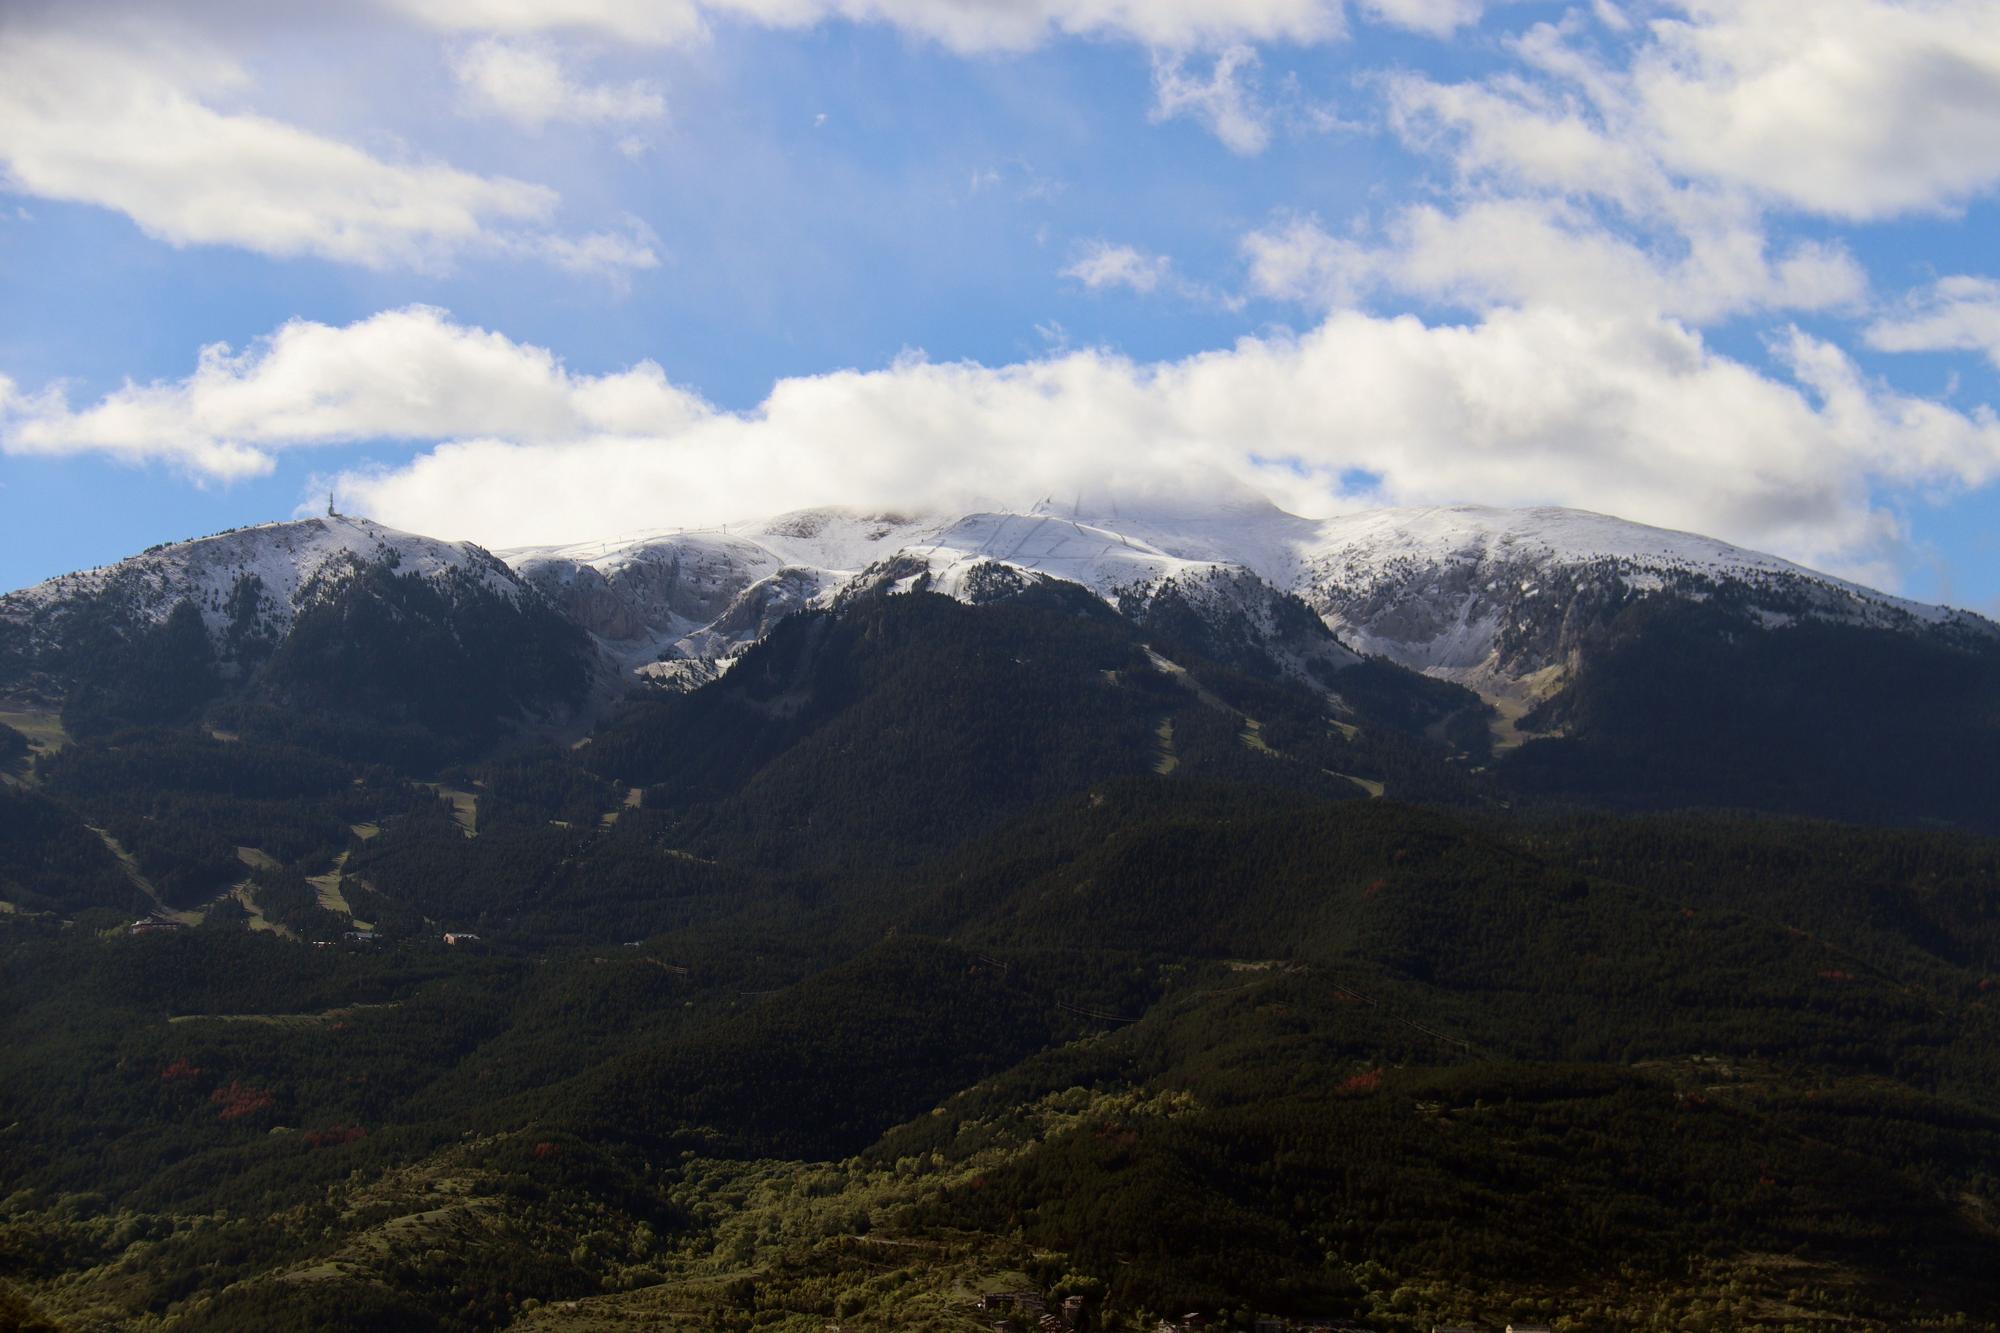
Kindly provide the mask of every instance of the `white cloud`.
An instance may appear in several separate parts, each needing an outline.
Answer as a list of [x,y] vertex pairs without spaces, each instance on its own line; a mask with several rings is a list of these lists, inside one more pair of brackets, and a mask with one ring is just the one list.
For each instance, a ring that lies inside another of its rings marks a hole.
[[[1545,302],[1576,310],[1641,310],[1704,324],[1761,311],[1855,311],[1868,296],[1868,274],[1840,241],[1786,239],[1785,212],[1863,216],[1915,205],[1917,195],[1871,192],[1873,172],[1848,123],[1874,114],[1867,97],[1815,126],[1795,115],[1779,92],[1789,89],[1805,104],[1823,97],[1834,70],[1868,65],[1862,36],[1881,27],[1890,51],[1938,36],[1908,14],[1865,0],[1835,0],[1803,10],[1728,0],[1665,0],[1668,16],[1638,28],[1616,5],[1597,6],[1598,31],[1581,12],[1532,27],[1508,43],[1519,63],[1484,80],[1449,84],[1406,71],[1383,78],[1388,126],[1408,147],[1448,163],[1453,183],[1445,203],[1403,206],[1363,236],[1336,242],[1285,225],[1245,238],[1255,291],[1331,305],[1393,292],[1472,310]],[[1765,171],[1748,157],[1697,160],[1689,134],[1711,145],[1724,134],[1719,122],[1697,132],[1698,110],[1735,87],[1728,131],[1747,145],[1756,126],[1780,125],[1786,172]],[[1786,182],[1794,167],[1844,191],[1838,200]],[[1917,161],[1936,156],[1917,117],[1904,128]],[[1899,96],[1934,96],[1909,78]],[[1935,206],[1949,196],[1934,189],[1923,197]]]
[[1658,166],[1639,145],[1608,130],[1588,101],[1569,89],[1549,86],[1512,73],[1485,84],[1441,84],[1417,74],[1400,74],[1386,80],[1388,124],[1411,148],[1446,155],[1462,179],[1492,182],[1510,190],[1550,191],[1603,198],[1630,209],[1644,210],[1672,189]]
[[1703,324],[1750,310],[1830,310],[1855,306],[1867,292],[1866,274],[1839,246],[1802,242],[1775,256],[1761,230],[1747,223],[1718,217],[1653,246],[1620,235],[1588,211],[1552,199],[1498,198],[1472,201],[1451,212],[1424,204],[1397,213],[1379,243],[1330,236],[1310,221],[1293,218],[1247,235],[1241,243],[1255,294],[1328,308],[1358,304],[1375,294],[1393,292],[1470,310],[1536,304],[1606,314],[1640,309]]
[[1121,286],[1144,295],[1155,291],[1171,271],[1171,260],[1168,256],[1147,254],[1131,246],[1096,240],[1084,246],[1076,259],[1061,271],[1062,276],[1074,278],[1093,291]]
[[1470,327],[1344,313],[1298,339],[1246,339],[1230,349],[1151,366],[1088,350],[1003,368],[905,361],[888,369],[782,380],[755,413],[704,415],[678,433],[523,443],[516,437],[447,442],[393,473],[343,481],[343,491],[388,522],[504,544],[584,536],[607,529],[708,522],[819,502],[873,505],[1036,495],[1103,484],[1171,486],[1174,476],[1228,473],[1300,509],[1332,507],[1342,472],[1354,468],[1382,477],[1379,498],[1394,502],[1567,503],[1722,536],[1843,571],[1868,571],[1897,529],[1867,498],[1872,481],[1908,486],[1979,485],[2000,473],[2000,427],[1984,412],[1968,416],[1870,384],[1836,348],[1794,333],[1778,349],[1796,382],[1773,379],[1707,348],[1699,336],[1672,321],[1501,311]]
[[2000,280],[1959,274],[1942,279],[1912,298],[1903,312],[1878,319],[1865,331],[1868,343],[1879,350],[1897,352],[1961,350],[1981,352],[2000,368]]
[[452,323],[441,310],[410,306],[342,327],[294,320],[239,354],[222,344],[202,348],[196,370],[182,381],[127,384],[81,412],[70,409],[59,386],[34,397],[0,395],[0,445],[8,453],[50,455],[101,452],[132,462],[159,460],[222,479],[270,471],[272,450],[382,438],[424,440],[500,432],[525,441],[569,438],[601,431],[665,433],[678,431],[709,411],[698,398],[669,384],[659,366],[645,361],[623,372],[594,377],[571,374],[550,352]]
[[536,42],[487,38],[476,41],[455,54],[450,62],[466,109],[474,113],[498,116],[534,130],[554,121],[593,123],[660,120],[666,113],[665,100],[655,86],[641,81],[619,85],[579,83],[573,80],[554,50]]
[[1486,0],[1361,0],[1362,8],[1376,20],[1442,37],[1448,36],[1458,28],[1478,23],[1486,6]]
[[[432,161],[386,161],[349,144],[251,113],[217,110],[207,99],[240,93],[249,81],[241,68],[213,51],[150,34],[144,39],[16,27],[0,45],[0,155],[6,187],[19,193],[116,209],[147,233],[175,245],[224,244],[280,258],[307,255],[376,268],[439,266],[472,249],[525,249],[566,244],[545,229],[559,201],[554,191],[515,179],[481,176]],[[624,256],[629,267],[649,267],[651,254],[633,251]]]
[[1204,123],[1227,148],[1240,155],[1253,156],[1263,152],[1270,140],[1269,112],[1239,77],[1245,71],[1254,71],[1259,62],[1256,52],[1247,45],[1233,45],[1216,54],[1207,80],[1187,74],[1185,56],[1156,52],[1153,67],[1154,104],[1149,117],[1156,122],[1187,116]]
[[[1626,208],[1650,204],[1680,184],[1736,194],[1778,207],[1855,221],[1945,209],[2000,185],[2000,5],[1878,0],[1818,0],[1802,6],[1762,0],[1665,0],[1667,12],[1603,54],[1577,41],[1581,19],[1535,26],[1513,45],[1538,78],[1512,74],[1455,86],[1407,75],[1392,82],[1391,118],[1409,139],[1449,136],[1460,171],[1610,198]],[[1630,26],[1619,9],[1599,5],[1599,16],[1614,35]]]
[[1353,239],[1333,237],[1311,219],[1291,218],[1271,227],[1245,234],[1239,246],[1248,263],[1251,289],[1257,295],[1331,310],[1360,305],[1381,281],[1384,266],[1381,257],[1364,244]]
[[[391,8],[443,31],[519,34],[549,31],[591,32],[634,42],[665,44],[695,39],[713,19],[745,21],[772,27],[799,28],[835,19],[891,25],[961,52],[1029,49],[1058,36],[1110,37],[1179,50],[1241,42],[1315,42],[1337,37],[1343,30],[1341,0],[1028,0],[380,0]],[[1456,0],[1384,0],[1391,7],[1450,4]]]
[[2000,422],[1898,394],[1864,376],[1837,347],[1791,331],[1773,349],[1788,377],[1773,377],[1718,353],[1674,320],[1547,309],[1501,310],[1463,326],[1341,312],[1303,336],[1253,338],[1184,360],[1146,364],[1087,349],[999,368],[905,358],[885,369],[782,379],[753,412],[714,411],[649,362],[601,377],[570,373],[553,354],[415,307],[340,328],[294,322],[243,354],[213,347],[186,381],[126,387],[79,411],[55,393],[0,392],[6,450],[167,459],[222,477],[256,470],[276,448],[385,437],[432,445],[405,467],[341,481],[356,506],[398,526],[504,545],[679,523],[703,523],[817,503],[887,505],[988,497],[1010,500],[1100,484],[1173,486],[1176,476],[1224,474],[1262,488],[1293,508],[1326,510],[1340,505],[1339,476],[1355,468],[1382,478],[1375,497],[1392,502],[1566,503],[1708,533],[1849,572],[1881,554],[1897,528],[1870,500],[1870,488],[1978,486],[2000,475]]
[[586,33],[639,44],[662,45],[692,40],[702,35],[701,5],[694,0],[376,0],[381,7],[442,31],[486,33],[517,36],[556,32]]
[[596,232],[575,236],[543,234],[517,238],[500,238],[495,244],[504,251],[541,258],[569,272],[598,277],[622,292],[632,271],[658,267],[659,260],[653,248],[658,239],[650,228],[635,218],[626,217],[624,232]]
[[1632,84],[1638,114],[1670,166],[1691,176],[1723,181],[1797,208],[1843,218],[1866,219],[1946,207],[2000,183],[2000,7],[1990,3],[1894,3],[1889,0],[1818,0],[1801,5],[1754,0],[1702,0],[1684,5],[1688,18],[1653,24],[1653,43],[1634,66]]

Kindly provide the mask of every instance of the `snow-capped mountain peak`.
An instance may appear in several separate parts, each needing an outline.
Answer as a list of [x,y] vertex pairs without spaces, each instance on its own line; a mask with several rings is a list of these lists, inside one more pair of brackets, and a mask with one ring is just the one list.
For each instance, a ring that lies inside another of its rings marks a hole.
[[138,625],[162,623],[183,601],[194,605],[211,631],[221,630],[245,595],[254,596],[256,611],[271,629],[282,633],[311,596],[355,571],[377,564],[429,580],[449,577],[466,580],[498,596],[517,597],[523,586],[509,566],[478,547],[402,532],[360,517],[329,516],[252,526],[185,542],[164,544],[110,566],[61,576],[0,598],[0,617],[23,621],[69,602],[108,602]]
[[1365,511],[1320,523],[1293,588],[1353,646],[1440,676],[1504,692],[1508,683],[1562,664],[1579,627],[1577,606],[1580,596],[1600,606],[1626,596],[1670,590],[1698,600],[1726,589],[1768,627],[1810,617],[1881,627],[1986,626],[1977,616],[1896,597],[1775,557],[1700,535],[1658,528],[1592,512],[1559,508],[1504,509],[1464,505]]
[[1276,607],[1249,604],[1296,594],[1350,647],[1503,694],[1513,681],[1561,663],[1578,588],[1588,585],[1595,600],[1672,589],[1692,597],[1724,584],[1748,599],[1770,625],[1809,615],[1886,627],[1974,623],[1978,618],[1901,599],[1718,540],[1571,509],[1461,506],[1372,510],[1317,521],[1292,515],[1239,488],[1220,487],[1214,495],[1049,497],[1022,510],[995,508],[957,514],[814,509],[707,530],[651,533],[629,540],[506,552],[507,559],[601,639],[625,668],[680,682],[707,680],[784,616],[803,607],[832,604],[859,582],[886,581],[895,591],[917,586],[972,602],[991,593],[993,569],[1076,583],[1132,613],[1163,591],[1241,628],[1272,621]]
[[155,549],[106,569],[73,574],[0,598],[0,624],[31,643],[58,632],[67,607],[88,602],[140,625],[159,624],[181,603],[192,603],[218,641],[239,633],[247,611],[265,636],[282,636],[312,598],[369,566],[512,599],[539,594],[595,639],[610,666],[685,687],[712,679],[784,618],[804,608],[833,606],[859,587],[923,588],[975,603],[1040,579],[1075,583],[1140,621],[1160,607],[1207,624],[1219,652],[1230,635],[1286,645],[1274,656],[1283,669],[1320,682],[1358,659],[1318,631],[1300,634],[1302,605],[1349,648],[1506,696],[1532,676],[1537,694],[1553,686],[1550,669],[1571,666],[1579,636],[1635,596],[1665,592],[1694,600],[1723,595],[1767,627],[1811,617],[1884,628],[1997,632],[1980,617],[1908,601],[1722,541],[1572,509],[1460,506],[1372,510],[1311,521],[1237,488],[1221,486],[1212,495],[1048,497],[1033,506],[957,513],[811,509],[700,530],[666,529],[615,539],[510,550],[497,557],[469,544],[437,541],[341,516],[265,525]]

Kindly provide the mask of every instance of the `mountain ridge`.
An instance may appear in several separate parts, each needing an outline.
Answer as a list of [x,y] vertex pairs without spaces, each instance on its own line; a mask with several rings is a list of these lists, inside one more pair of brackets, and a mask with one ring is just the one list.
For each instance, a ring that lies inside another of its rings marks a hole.
[[[1592,799],[1576,780],[1642,805],[1725,803],[1901,819],[1939,810],[1985,825],[1960,788],[1983,780],[1991,704],[2000,697],[2000,627],[1971,612],[1916,602],[1721,541],[1576,510],[1437,506],[1309,520],[1225,488],[1210,501],[1037,504],[1027,511],[905,512],[819,508],[715,528],[494,552],[336,515],[225,532],[0,596],[0,694],[61,707],[88,729],[195,721],[237,732],[244,707],[287,734],[292,714],[343,727],[443,729],[434,744],[372,743],[383,756],[464,754],[514,734],[578,741],[635,696],[702,690],[799,612],[842,609],[863,596],[928,591],[974,607],[1065,587],[1123,618],[1162,649],[1297,695],[1271,709],[1317,711],[1337,728],[1384,724],[1475,774],[1502,760],[1541,794]],[[1804,806],[1786,796],[1786,762],[1873,768],[1884,746],[1917,797],[1883,804],[1854,776]],[[1895,735],[1945,735],[1964,732],[1964,763],[1924,763]],[[1721,744],[1757,781],[1717,786],[1704,776],[1700,736]],[[1820,737],[1838,718],[1857,741],[1833,750]]]
[[[2000,634],[2000,628],[1972,612],[1917,602],[1723,541],[1575,509],[1456,506],[1370,510],[1323,520],[1302,519],[1267,504],[1231,503],[1158,516],[1129,512],[1107,517],[1079,504],[1062,514],[1044,503],[1022,513],[984,510],[950,517],[818,508],[712,530],[650,533],[627,542],[515,548],[500,553],[527,578],[553,590],[582,582],[609,599],[601,622],[615,631],[653,626],[624,646],[632,669],[647,669],[644,659],[726,661],[755,638],[731,629],[752,622],[767,632],[770,612],[826,602],[890,558],[902,558],[905,581],[927,572],[930,589],[961,597],[972,571],[989,564],[1078,583],[1114,602],[1168,583],[1235,569],[1255,575],[1280,596],[1298,596],[1352,649],[1503,695],[1516,692],[1517,682],[1563,661],[1556,643],[1534,652],[1504,641],[1503,627],[1533,606],[1552,572],[1586,570],[1600,590],[1615,584],[1620,597],[1677,587],[1686,595],[1707,595],[1701,584],[1736,584],[1769,626],[1804,616],[1882,627]],[[637,568],[685,567],[733,588],[730,605],[705,623],[661,614]]]
[[375,561],[434,583],[457,582],[513,602],[536,593],[596,640],[607,671],[689,689],[716,677],[786,616],[879,581],[977,602],[998,571],[1077,584],[1132,616],[1167,590],[1236,625],[1269,624],[1286,598],[1299,598],[1339,641],[1337,649],[1312,648],[1293,674],[1308,680],[1368,655],[1472,687],[1490,698],[1540,700],[1579,665],[1577,644],[1592,614],[1661,591],[1700,601],[1724,591],[1767,629],[1806,618],[1873,627],[2000,639],[2000,627],[1969,611],[1917,602],[1726,542],[1580,510],[1459,505],[1358,511],[1320,521],[1227,490],[1208,503],[1034,506],[1025,511],[909,512],[816,508],[711,529],[661,530],[626,538],[494,551],[340,516],[264,524],[155,548],[123,561],[0,595],[0,632],[32,658],[73,603],[113,604],[138,625],[159,626],[182,600],[193,604],[230,674],[241,639],[282,640],[306,605]]

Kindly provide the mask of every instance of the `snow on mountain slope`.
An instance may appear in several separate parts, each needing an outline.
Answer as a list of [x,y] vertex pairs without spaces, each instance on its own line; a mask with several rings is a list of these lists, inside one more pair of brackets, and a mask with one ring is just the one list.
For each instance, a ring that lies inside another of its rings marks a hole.
[[1469,505],[1371,510],[1320,522],[1307,557],[1307,578],[1313,587],[1332,581],[1373,585],[1394,577],[1398,569],[1446,562],[1584,564],[1602,560],[1622,561],[1639,570],[1678,570],[1741,578],[1760,576],[1801,577],[1862,600],[1938,615],[1941,610],[1879,593],[1784,560],[1699,535],[1658,528],[1586,511],[1558,508],[1502,509]]
[[1120,590],[1154,586],[1162,580],[1206,573],[1218,562],[1181,558],[1145,540],[1102,527],[1050,514],[979,513],[965,516],[942,531],[931,541],[913,543],[901,553],[926,562],[935,591],[957,597],[968,573],[989,562],[1082,585],[1107,598]]
[[762,636],[782,616],[829,598],[862,571],[942,528],[942,521],[824,509],[716,529],[659,531],[619,540],[515,549],[501,553],[510,564],[602,643],[613,658],[630,671],[663,661],[708,662],[707,670],[668,672],[668,679],[700,681],[713,675],[712,667]]
[[1501,686],[1561,664],[1567,634],[1588,605],[1626,594],[1672,588],[1685,597],[1709,597],[1726,588],[1770,626],[1807,616],[1885,628],[1936,626],[1991,627],[1977,617],[1884,594],[1789,562],[1706,537],[1648,526],[1585,511],[1550,508],[1513,510],[1455,506],[1371,511],[1325,520],[1311,541],[1293,589],[1353,646],[1430,673],[1478,685]]
[[1455,507],[1375,510],[1318,521],[1292,515],[1241,489],[1219,486],[1205,497],[1139,501],[1094,497],[964,514],[875,514],[839,509],[807,510],[712,531],[660,533],[625,541],[507,552],[516,567],[601,640],[626,669],[689,685],[709,679],[784,616],[804,607],[831,604],[850,588],[886,582],[898,590],[919,586],[967,601],[991,594],[993,569],[1078,583],[1137,618],[1163,593],[1211,624],[1264,640],[1288,623],[1286,658],[1311,657],[1318,679],[1353,658],[1301,639],[1283,611],[1284,594],[1297,594],[1349,647],[1503,694],[1521,679],[1563,664],[1566,632],[1586,605],[1670,586],[1691,597],[1729,586],[1771,625],[1806,615],[1884,627],[1989,626],[1974,616],[1896,598],[1728,543],[1576,510]]
[[380,560],[428,579],[470,583],[512,598],[533,587],[596,640],[615,667],[687,689],[713,678],[784,617],[861,587],[924,588],[973,602],[999,593],[1018,577],[1060,579],[1084,586],[1134,619],[1170,614],[1202,626],[1219,653],[1236,637],[1264,646],[1285,669],[1321,682],[1356,659],[1337,643],[1301,629],[1293,593],[1349,647],[1500,695],[1570,664],[1580,626],[1634,594],[1665,589],[1694,598],[1726,595],[1771,626],[1808,616],[1887,628],[2000,632],[1978,616],[1901,599],[1723,542],[1576,510],[1457,507],[1376,510],[1316,521],[1289,514],[1242,490],[1220,485],[1195,498],[1084,497],[962,514],[813,509],[703,531],[659,531],[624,539],[504,551],[504,562],[471,545],[441,542],[342,517],[273,524],[155,550],[107,569],[73,574],[0,599],[0,622],[32,637],[46,633],[71,602],[111,606],[143,623],[159,623],[182,600],[192,601],[216,636],[244,615],[243,588],[253,590],[255,619],[281,635],[313,588]]
[[341,744],[386,762],[432,762],[477,748],[520,726],[571,731],[593,697],[613,692],[615,684],[591,638],[504,563],[477,546],[406,534],[369,521],[331,516],[267,525],[155,548],[106,568],[59,578],[0,598],[0,694],[61,708],[73,735],[102,734],[127,726],[182,725],[222,714],[231,733],[291,736],[295,727],[329,727]]
[[[673,685],[695,685],[713,677],[782,617],[807,606],[830,605],[846,591],[886,581],[899,591],[916,585],[963,600],[978,600],[998,586],[988,577],[995,568],[1080,584],[1109,601],[1135,605],[1170,585],[1193,605],[1240,618],[1243,624],[1270,623],[1275,613],[1261,602],[1282,599],[1237,562],[1218,555],[1230,544],[1210,513],[1183,533],[1154,514],[1133,525],[1179,548],[1044,508],[1031,512],[899,515],[819,508],[707,531],[651,533],[624,541],[519,549],[503,553],[519,572],[591,632],[624,667]],[[1300,523],[1265,505],[1279,520]],[[1332,660],[1316,646],[1308,655]]]
[[108,567],[61,576],[0,597],[0,619],[32,628],[66,606],[91,603],[138,626],[161,624],[181,602],[192,602],[213,635],[249,614],[281,637],[310,598],[369,565],[383,564],[430,581],[461,582],[510,599],[520,596],[524,587],[511,568],[479,547],[400,532],[365,519],[333,516],[250,527],[188,542],[162,545]]

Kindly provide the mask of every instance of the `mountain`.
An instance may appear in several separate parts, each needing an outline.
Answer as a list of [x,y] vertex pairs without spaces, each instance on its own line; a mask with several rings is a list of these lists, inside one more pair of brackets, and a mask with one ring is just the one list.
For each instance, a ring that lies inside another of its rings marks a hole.
[[1228,493],[1213,501],[992,512],[916,515],[821,509],[702,532],[656,533],[624,541],[513,550],[503,556],[632,667],[663,681],[700,684],[792,610],[826,604],[857,582],[887,580],[977,602],[997,569],[1077,583],[1133,614],[1166,589],[1205,604],[1217,615],[1268,618],[1287,595],[1301,599],[1350,649],[1508,697],[1545,695],[1553,682],[1545,673],[1575,669],[1581,638],[1605,610],[1650,593],[1700,600],[1723,594],[1769,629],[1805,620],[1979,639],[2000,635],[1991,623],[1970,613],[1913,602],[1713,539],[1567,509],[1504,510],[1471,506],[1376,510],[1316,521],[1284,513],[1261,499]]
[[953,514],[814,509],[720,528],[491,553],[346,518],[274,524],[169,547],[0,598],[0,693],[60,701],[75,730],[205,718],[223,730],[340,732],[339,745],[428,763],[524,730],[575,738],[628,692],[690,692],[717,680],[793,616],[841,609],[861,597],[924,591],[974,607],[1012,603],[1033,588],[1073,588],[1137,629],[1137,642],[1170,661],[1302,693],[1290,703],[1229,702],[1245,718],[1317,710],[1341,726],[1395,730],[1524,796],[1637,806],[1737,805],[1867,819],[1939,818],[1984,827],[1996,819],[1976,793],[2000,768],[2000,627],[1967,612],[1916,603],[1722,542],[1567,509],[1390,509],[1309,521],[1222,485],[1201,499],[1091,499]]
[[494,737],[504,723],[559,715],[584,703],[595,662],[588,638],[503,562],[475,546],[405,534],[365,520],[333,516],[249,528],[151,550],[106,568],[59,577],[0,599],[0,692],[59,705],[72,732],[87,733],[132,724],[185,723],[221,707],[237,715],[231,721],[285,728],[313,719],[336,721],[346,729],[424,731],[445,745]]
[[1100,526],[1047,514],[992,512],[953,516],[884,514],[821,508],[711,531],[652,534],[627,541],[505,551],[504,557],[621,657],[641,667],[662,659],[728,660],[791,611],[830,600],[857,583],[916,586],[975,603],[987,595],[997,569],[1076,583],[1106,598],[1179,580],[1198,582],[1235,565],[1227,560],[1181,558],[1144,540]]
[[1226,499],[1210,506],[1102,505],[917,518],[825,512],[517,559],[334,519],[272,526],[162,550],[0,605],[0,1327],[475,1330],[607,1327],[941,1329],[1028,1325],[1074,1296],[1089,1328],[1135,1333],[1199,1310],[1218,1328],[1540,1323],[1605,1329],[1994,1328],[2000,1206],[2000,842],[1994,833],[2000,664],[1990,627],[1722,548],[1588,516],[1467,511],[1321,524]]
[[1355,647],[1428,672],[1491,690],[1536,686],[1531,679],[1551,669],[1573,667],[1581,638],[1596,617],[1634,597],[1662,593],[1692,601],[1725,596],[1767,629],[1807,620],[1913,632],[1956,631],[1975,637],[1996,635],[1996,626],[1971,613],[1909,601],[1714,539],[1575,510],[1550,508],[1516,510],[1456,506],[1368,511],[1327,520],[1312,534],[1294,589]]

